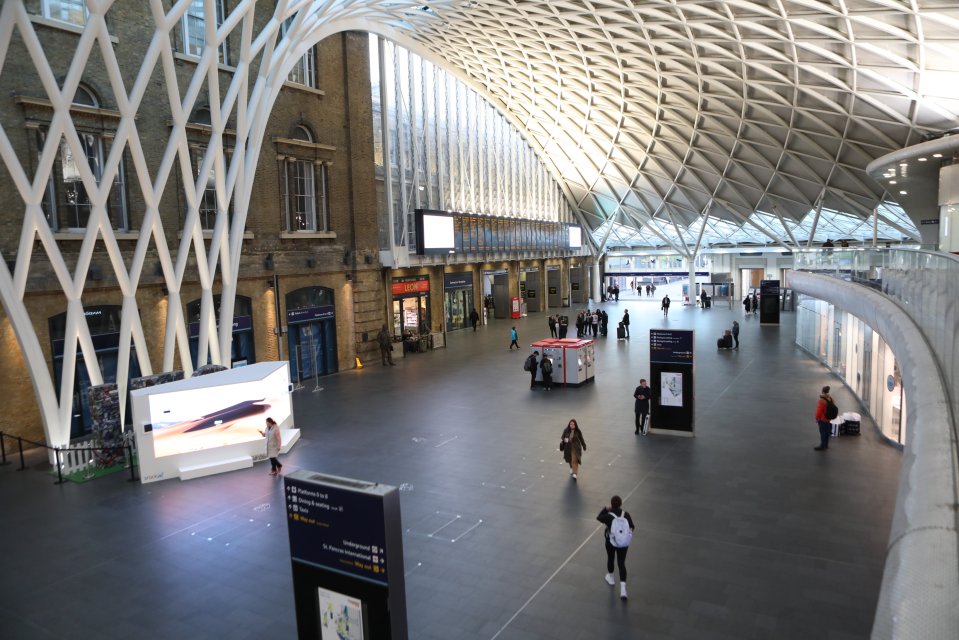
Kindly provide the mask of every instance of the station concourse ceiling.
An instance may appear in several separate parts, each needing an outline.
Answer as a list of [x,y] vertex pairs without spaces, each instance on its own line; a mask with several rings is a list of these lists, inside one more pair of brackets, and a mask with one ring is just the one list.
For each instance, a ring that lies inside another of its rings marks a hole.
[[866,172],[866,165],[883,155],[959,127],[959,4],[954,0],[703,0],[581,1],[484,0],[425,3],[421,8],[434,19],[417,21],[405,35],[421,50],[461,75],[512,118],[553,170],[601,250],[660,247],[690,253],[697,247],[775,245],[793,248],[829,238],[871,239],[876,209],[880,239],[919,241],[916,222],[898,206],[896,187],[875,182]]

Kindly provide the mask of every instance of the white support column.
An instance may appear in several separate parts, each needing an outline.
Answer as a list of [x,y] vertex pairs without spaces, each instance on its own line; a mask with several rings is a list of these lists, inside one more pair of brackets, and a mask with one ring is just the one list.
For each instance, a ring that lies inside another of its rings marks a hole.
[[600,257],[597,255],[592,265],[592,270],[591,285],[590,289],[592,298],[594,303],[598,303],[601,299],[600,265],[599,264]]

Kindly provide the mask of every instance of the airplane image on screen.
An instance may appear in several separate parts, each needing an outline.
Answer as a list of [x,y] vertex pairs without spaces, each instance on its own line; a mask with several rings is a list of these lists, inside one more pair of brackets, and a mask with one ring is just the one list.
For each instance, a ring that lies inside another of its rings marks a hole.
[[264,398],[241,402],[192,419],[168,424],[154,423],[153,434],[155,453],[157,457],[190,451],[194,451],[254,440],[262,437],[258,430],[264,428],[257,416],[263,416],[272,405]]

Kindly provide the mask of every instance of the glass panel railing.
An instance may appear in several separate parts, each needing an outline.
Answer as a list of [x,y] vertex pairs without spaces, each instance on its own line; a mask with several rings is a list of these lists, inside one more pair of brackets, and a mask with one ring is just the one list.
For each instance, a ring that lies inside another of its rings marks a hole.
[[854,282],[876,289],[898,304],[916,322],[935,354],[950,393],[950,402],[954,416],[959,414],[959,349],[956,338],[959,331],[959,256],[920,249],[869,249],[856,248],[796,252],[794,256],[794,269],[813,272]]

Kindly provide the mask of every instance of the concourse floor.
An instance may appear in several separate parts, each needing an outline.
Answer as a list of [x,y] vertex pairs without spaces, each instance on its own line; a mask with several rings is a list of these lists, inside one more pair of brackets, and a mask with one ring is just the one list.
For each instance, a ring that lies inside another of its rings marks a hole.
[[[856,409],[850,392],[794,344],[795,316],[787,312],[780,327],[762,326],[737,304],[705,310],[675,303],[665,320],[656,300],[626,295],[607,305],[611,333],[627,307],[632,319],[630,341],[598,338],[596,382],[579,387],[531,391],[522,364],[530,342],[548,336],[545,312],[449,334],[447,347],[398,359],[395,368],[368,361],[363,368],[327,377],[294,393],[301,440],[283,460],[285,473],[302,468],[401,486],[409,638],[413,640],[867,638],[873,621],[902,453],[882,442],[872,424],[863,422],[863,436],[834,439],[827,452],[815,452],[818,434],[813,415],[819,387],[831,383],[841,410]],[[212,477],[141,485],[118,475],[83,484],[54,485],[38,456],[27,471],[0,466],[0,638],[290,639],[297,637],[281,480],[268,476],[269,464]],[[633,435],[632,393],[640,377],[648,376],[648,328],[695,328],[696,438]],[[605,554],[597,513],[613,494],[620,494],[638,529],[627,556],[629,600],[604,582]],[[577,418],[588,444],[578,481],[573,483],[556,445],[568,419]],[[741,348],[717,352],[716,339],[736,318],[741,322]],[[524,350],[508,352],[510,327],[515,323]]]

